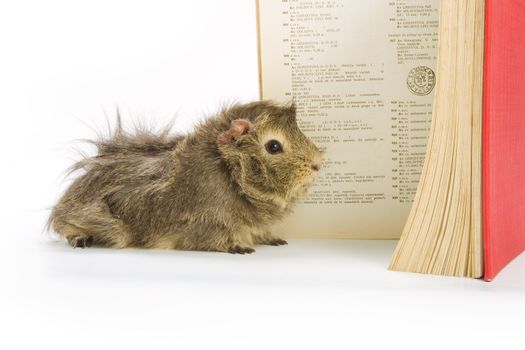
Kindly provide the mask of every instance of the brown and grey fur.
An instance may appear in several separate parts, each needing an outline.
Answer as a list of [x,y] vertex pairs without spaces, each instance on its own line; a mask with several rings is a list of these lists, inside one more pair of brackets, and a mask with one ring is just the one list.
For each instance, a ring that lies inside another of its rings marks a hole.
[[[98,246],[119,248],[132,247],[214,251],[236,253],[252,253],[256,244],[281,245],[287,242],[269,233],[269,226],[289,213],[296,199],[306,191],[320,165],[322,153],[300,130],[297,124],[295,106],[263,101],[224,108],[218,115],[203,122],[190,134],[171,137],[167,131],[157,134],[142,131],[131,135],[124,132],[120,126],[110,138],[96,141],[98,155],[83,160],[74,165],[73,169],[85,171],[71,185],[52,211],[49,221],[50,226],[74,247]],[[265,141],[276,139],[283,143],[283,153],[271,154],[265,150]]]

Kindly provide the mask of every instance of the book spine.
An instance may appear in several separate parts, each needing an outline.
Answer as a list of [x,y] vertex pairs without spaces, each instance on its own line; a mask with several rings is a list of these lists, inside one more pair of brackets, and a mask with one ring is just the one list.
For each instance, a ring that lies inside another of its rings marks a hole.
[[490,121],[490,107],[491,86],[488,82],[492,72],[490,70],[491,64],[492,40],[491,36],[492,20],[491,15],[493,7],[493,0],[486,0],[485,11],[485,28],[484,69],[483,110],[483,122],[482,145],[482,209],[484,241],[484,279],[489,282],[494,278],[494,273],[492,269],[491,240],[490,229],[491,225],[490,218],[490,205],[491,201],[490,194],[490,162],[488,161],[490,158],[490,130],[491,126]]

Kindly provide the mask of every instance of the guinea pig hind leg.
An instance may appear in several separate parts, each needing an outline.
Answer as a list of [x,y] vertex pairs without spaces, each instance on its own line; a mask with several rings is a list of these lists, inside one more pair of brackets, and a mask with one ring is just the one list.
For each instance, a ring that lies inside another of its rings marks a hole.
[[52,227],[59,235],[65,238],[72,247],[77,248],[83,248],[92,246],[98,246],[118,248],[124,248],[130,245],[130,236],[123,222],[119,219],[114,217],[104,203],[98,203],[75,209],[61,215],[60,214],[53,218]]
[[53,223],[53,227],[56,232],[61,236],[65,238],[69,244],[74,248],[85,248],[93,246],[93,237],[81,228],[72,224],[63,221],[59,219],[55,219]]
[[68,236],[67,239],[69,244],[74,248],[87,248],[92,246],[93,242],[93,236],[87,235],[79,235],[75,236]]

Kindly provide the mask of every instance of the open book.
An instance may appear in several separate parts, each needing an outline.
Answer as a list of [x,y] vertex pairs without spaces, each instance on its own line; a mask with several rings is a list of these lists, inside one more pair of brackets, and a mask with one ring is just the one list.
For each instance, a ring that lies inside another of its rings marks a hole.
[[318,146],[327,150],[319,181],[311,188],[309,197],[297,206],[294,213],[275,229],[281,233],[293,237],[392,239],[399,238],[413,201],[424,160],[431,119],[437,55],[438,31],[438,0],[400,1],[366,1],[360,0],[302,1],[260,0],[258,4],[260,88],[261,98],[286,101],[293,98],[297,106],[299,126]]
[[520,16],[525,10],[525,2],[518,0],[480,0],[344,1],[289,1],[267,0],[258,2],[261,98],[285,99],[294,98],[298,107],[298,116],[306,133],[327,150],[328,160],[321,180],[291,218],[280,226],[283,231],[300,237],[396,238],[402,235],[390,267],[397,270],[491,279],[511,260],[525,248],[525,23]]

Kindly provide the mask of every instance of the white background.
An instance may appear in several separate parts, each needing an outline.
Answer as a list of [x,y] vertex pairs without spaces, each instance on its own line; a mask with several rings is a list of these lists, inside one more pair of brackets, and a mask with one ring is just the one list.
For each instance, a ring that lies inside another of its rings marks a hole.
[[68,183],[61,174],[78,156],[72,148],[93,151],[74,140],[93,137],[106,124],[105,113],[111,118],[118,104],[128,124],[138,120],[161,126],[177,114],[177,130],[188,130],[196,120],[210,114],[223,103],[254,100],[258,97],[255,16],[254,0],[234,1],[19,1],[0,1],[1,230],[0,237],[0,349],[176,348],[328,348],[454,348],[460,345],[470,348],[523,348],[525,328],[525,255],[516,260],[493,282],[396,273],[385,270],[396,242],[382,241],[291,241],[287,247],[263,247],[251,256],[171,251],[107,250],[102,249],[74,250],[42,231],[49,209]]

